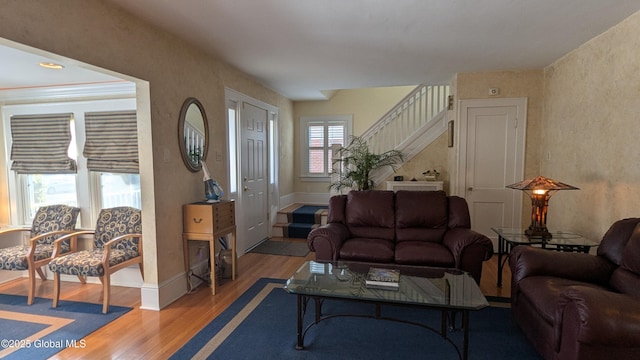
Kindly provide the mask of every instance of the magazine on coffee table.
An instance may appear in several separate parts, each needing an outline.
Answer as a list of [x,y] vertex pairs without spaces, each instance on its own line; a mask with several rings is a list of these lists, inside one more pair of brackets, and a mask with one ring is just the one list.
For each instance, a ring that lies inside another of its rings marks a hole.
[[366,286],[373,288],[394,290],[399,288],[399,283],[400,273],[398,270],[390,269],[379,268],[371,267],[368,272],[365,281]]

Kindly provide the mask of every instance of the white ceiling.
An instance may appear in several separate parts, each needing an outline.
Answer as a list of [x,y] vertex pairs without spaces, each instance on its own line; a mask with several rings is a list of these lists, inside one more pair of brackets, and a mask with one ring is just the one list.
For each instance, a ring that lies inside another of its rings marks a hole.
[[[445,83],[457,72],[542,68],[639,10],[640,0],[630,0],[402,0],[108,0],[221,58],[271,88],[293,100],[323,99],[322,91],[367,87]],[[0,88],[21,86],[20,81],[27,81],[24,86],[53,81],[45,74],[19,69],[8,71],[0,72]],[[3,64],[14,58],[0,51]],[[78,81],[94,81],[83,77]],[[20,72],[21,77],[9,76]],[[66,83],[77,81],[67,78]]]

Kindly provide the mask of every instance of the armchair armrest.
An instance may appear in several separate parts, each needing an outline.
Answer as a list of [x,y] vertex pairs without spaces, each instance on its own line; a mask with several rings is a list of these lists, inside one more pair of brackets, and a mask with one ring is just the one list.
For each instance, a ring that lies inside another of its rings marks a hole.
[[[57,231],[53,231],[41,234],[29,239],[29,249],[27,253],[27,258],[31,258],[35,255],[36,247],[37,243],[42,239],[53,235],[62,234],[69,234],[73,233],[73,230],[59,230]],[[59,246],[54,245],[54,250],[52,254],[52,258],[56,257],[58,252],[57,249],[59,250]]]
[[127,234],[115,237],[110,240],[104,244],[104,251],[102,260],[103,264],[107,265],[109,264],[108,260],[110,257],[111,252],[111,248],[119,243],[132,238],[138,238],[138,255],[142,255],[142,248],[141,244],[142,240],[142,234],[138,233],[134,233],[130,234]]
[[575,285],[567,288],[561,293],[556,310],[556,321],[554,325],[554,342],[558,350],[562,342],[591,344],[625,347],[640,343],[640,300],[628,295],[586,286]]
[[309,234],[307,238],[308,245],[310,250],[316,252],[316,260],[329,261],[337,261],[339,257],[339,251],[344,241],[349,237],[350,233],[348,229],[344,224],[338,223],[329,223],[313,230]]
[[83,231],[78,231],[70,233],[71,234],[64,235],[57,239],[53,243],[54,247],[53,251],[52,258],[55,258],[61,251],[60,247],[62,242],[70,238],[70,252],[74,252],[77,251],[77,237],[83,235],[91,235],[96,232],[92,230],[85,230]]
[[615,267],[616,266],[602,257],[581,253],[560,252],[525,246],[517,246],[511,251],[509,259],[512,275],[512,283],[516,284],[525,277],[532,276],[552,276],[598,284],[602,285],[606,285]]
[[0,230],[0,236],[6,234],[17,232],[31,231],[30,230],[32,229],[28,228],[6,228],[8,229],[4,229]]
[[450,251],[453,255],[455,260],[456,268],[469,272],[479,285],[482,271],[482,262],[490,259],[493,254],[493,245],[490,239],[484,235],[467,228],[452,228],[447,231],[444,236],[443,243]]

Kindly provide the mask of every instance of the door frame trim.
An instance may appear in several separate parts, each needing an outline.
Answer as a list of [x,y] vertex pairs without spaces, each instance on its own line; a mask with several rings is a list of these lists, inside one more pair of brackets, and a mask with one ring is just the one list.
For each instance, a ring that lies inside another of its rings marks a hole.
[[[267,127],[267,146],[268,150],[267,155],[267,202],[268,236],[271,236],[272,224],[275,220],[279,206],[279,175],[278,171],[271,171],[271,169],[278,169],[279,163],[278,131],[279,125],[279,108],[275,106],[249,96],[227,87],[225,87],[225,104],[227,104],[231,101],[237,102],[238,106],[235,125],[236,149],[232,149],[236,154],[236,174],[236,189],[241,189],[243,185],[242,180],[241,169],[242,153],[240,140],[242,135],[238,130],[241,117],[241,104],[244,102],[266,110],[268,112]],[[242,192],[239,191],[233,194],[229,194],[229,197],[236,200],[236,212],[242,212],[243,201],[242,196]],[[236,216],[238,236],[242,236],[244,231],[243,216]],[[225,125],[226,133],[229,134],[229,123],[226,114],[226,105],[225,106]],[[229,171],[227,174],[227,183],[231,183]],[[232,151],[227,142],[227,149],[229,155]],[[273,118],[273,127],[269,124]],[[274,184],[270,184],[273,177]],[[270,154],[274,155],[272,160]],[[239,252],[237,255],[242,256]]]
[[[467,141],[468,112],[470,108],[486,107],[515,106],[518,129],[522,129],[523,132],[522,141],[516,144],[516,149],[519,154],[515,156],[516,162],[514,172],[516,178],[513,182],[524,180],[526,140],[527,116],[528,97],[520,97],[518,98],[478,99],[462,99],[458,101],[458,119],[455,131],[458,135],[458,138],[453,173],[450,186],[452,194],[466,198],[466,165],[467,159],[466,155],[467,151],[466,145]],[[522,220],[522,196],[515,196],[513,206],[513,218],[516,224],[521,224]]]

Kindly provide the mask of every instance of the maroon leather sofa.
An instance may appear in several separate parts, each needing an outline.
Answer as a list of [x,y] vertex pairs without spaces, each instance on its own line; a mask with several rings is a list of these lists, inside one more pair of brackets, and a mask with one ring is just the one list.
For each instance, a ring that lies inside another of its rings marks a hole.
[[640,218],[630,218],[615,222],[605,234],[595,256],[581,253],[567,253],[522,246],[513,249],[509,258],[512,275],[512,309],[515,321],[541,355],[547,359],[640,359]]
[[479,284],[482,271],[482,262],[489,259],[493,253],[493,245],[489,238],[470,229],[470,218],[467,203],[462,197],[447,196],[443,191],[352,191],[347,195],[339,195],[331,197],[329,205],[328,223],[311,231],[307,238],[310,249],[316,253],[316,260],[326,262],[344,261],[382,265],[393,267],[397,265],[454,268],[469,272]]

